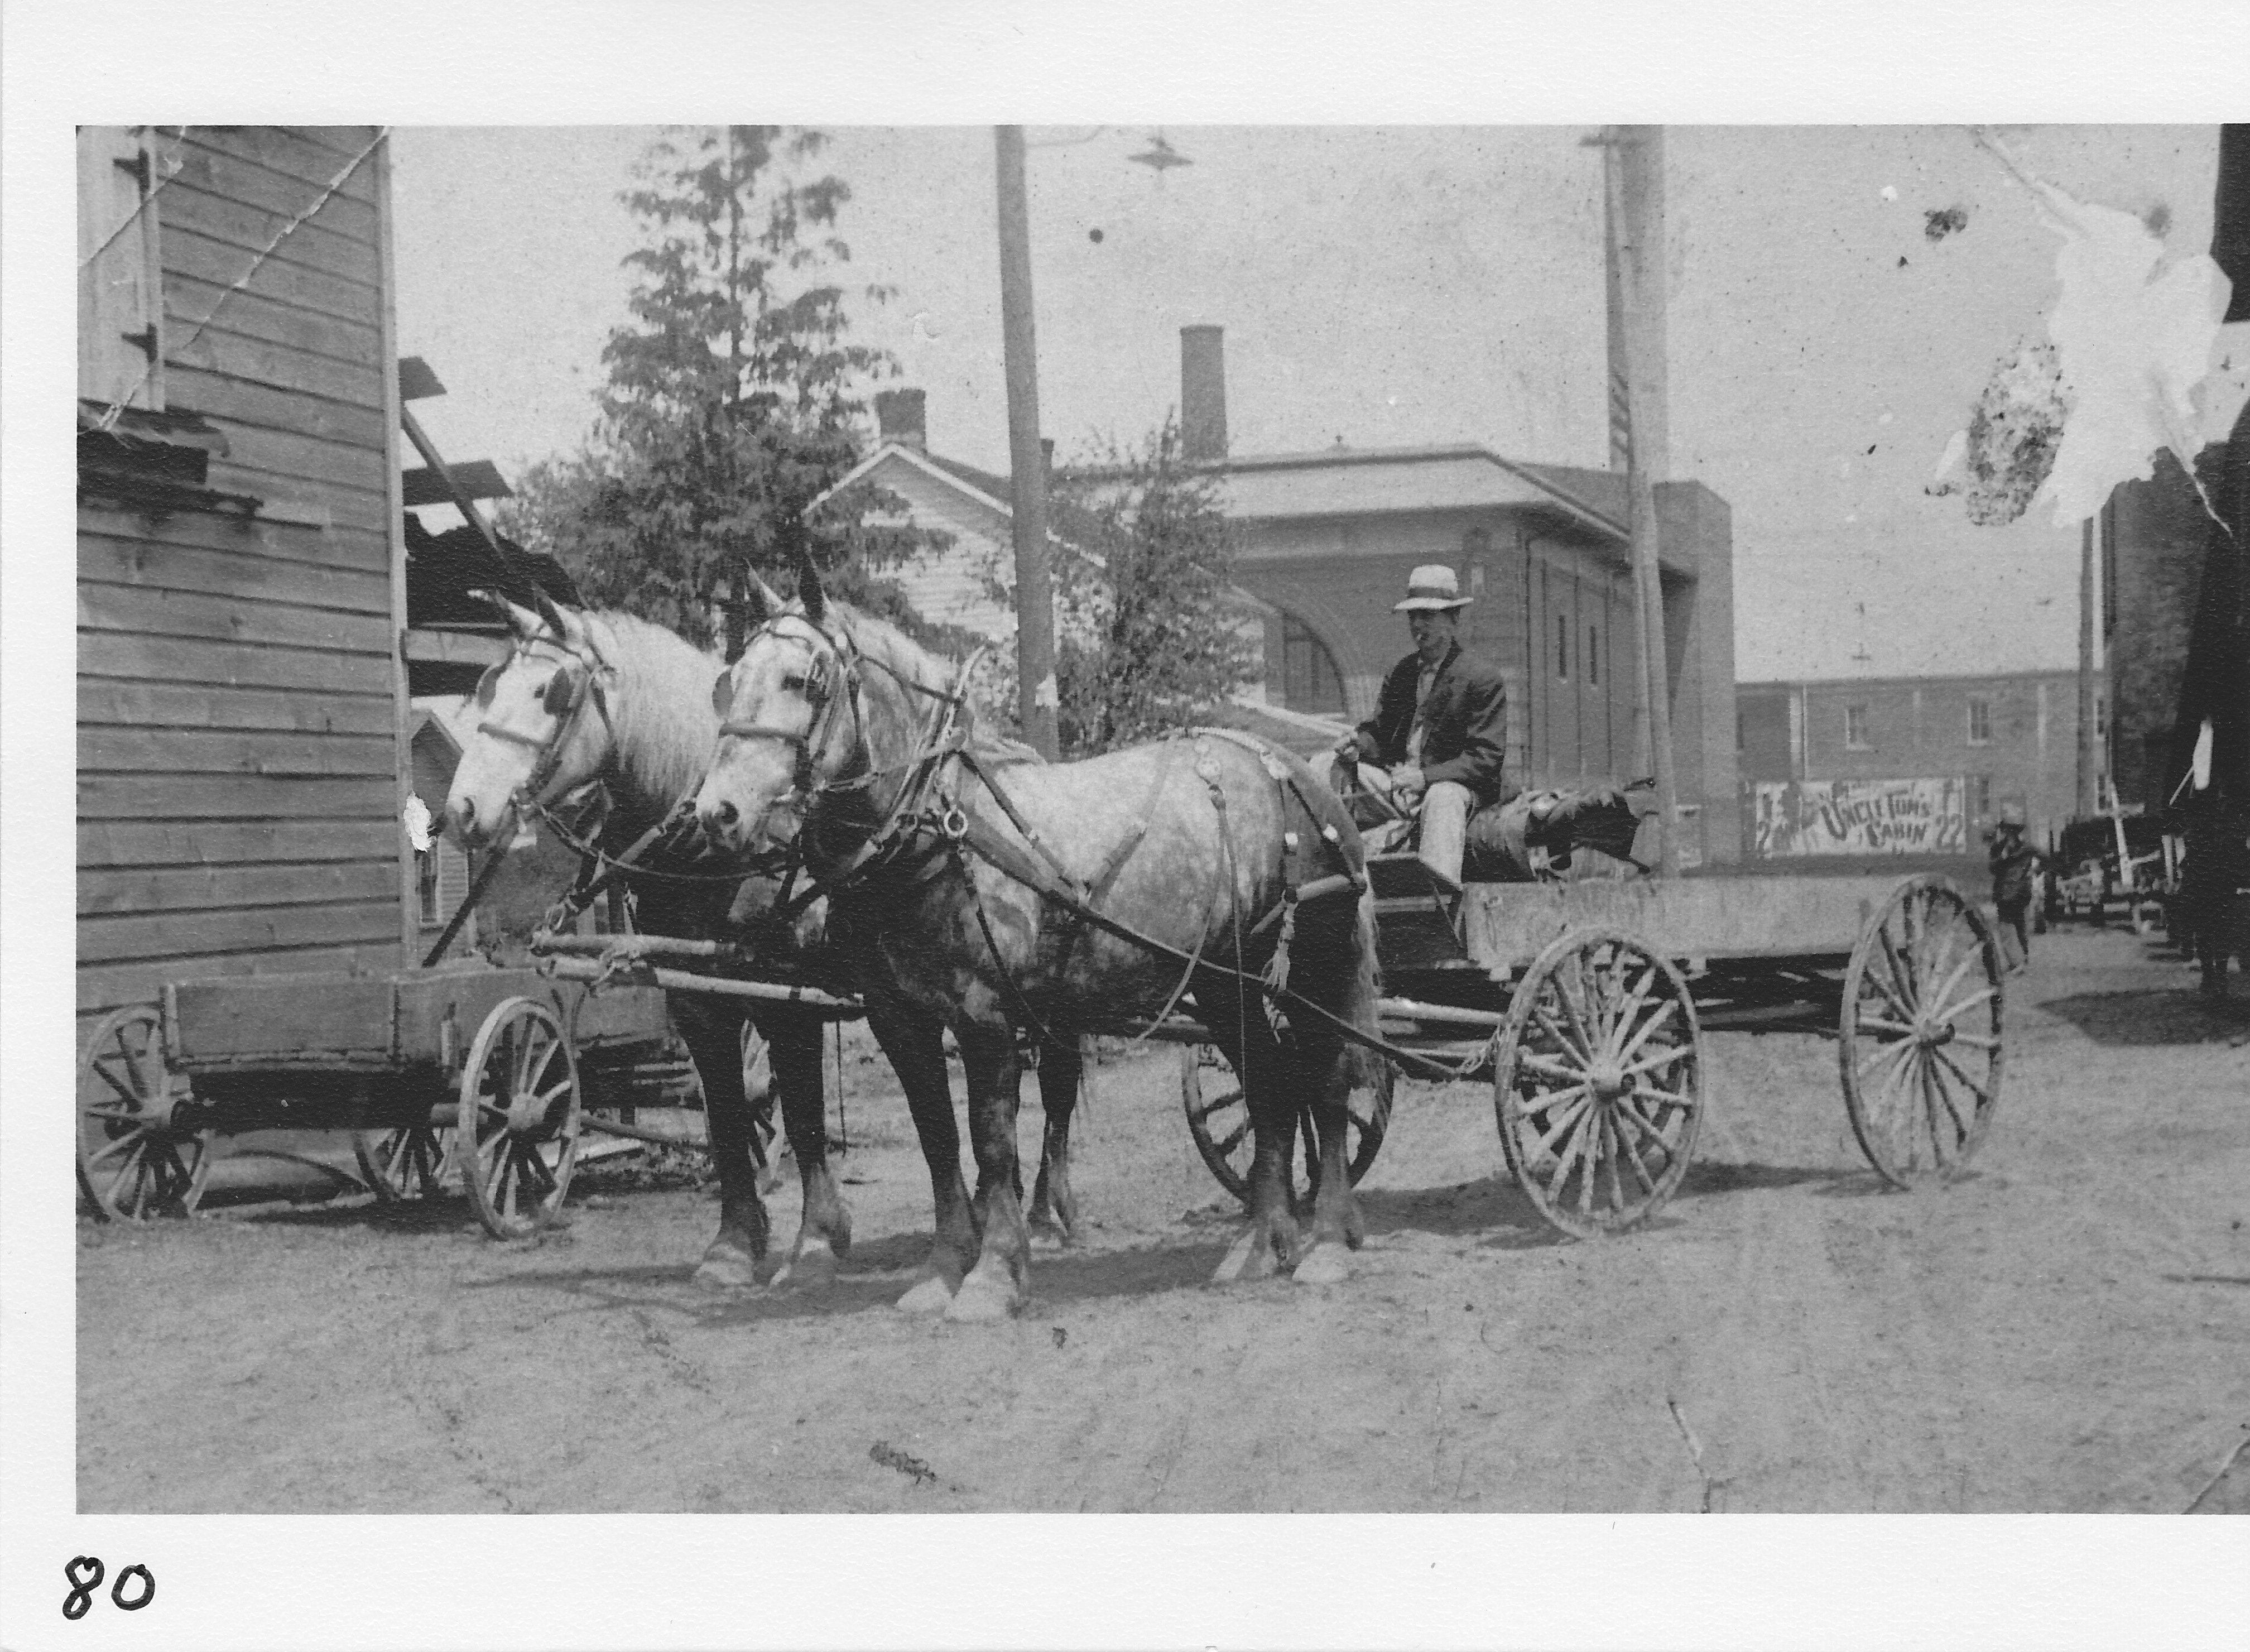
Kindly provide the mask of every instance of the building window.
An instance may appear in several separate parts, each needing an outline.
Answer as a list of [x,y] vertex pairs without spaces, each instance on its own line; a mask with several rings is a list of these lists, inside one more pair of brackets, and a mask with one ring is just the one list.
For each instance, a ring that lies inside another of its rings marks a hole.
[[1557,613],[1556,631],[1556,674],[1558,680],[1567,681],[1570,674],[1569,667],[1570,626],[1569,616]]
[[1590,686],[1599,686],[1598,630],[1596,626],[1589,625],[1585,658],[1586,679]]
[[1988,775],[1970,776],[1970,812],[1973,818],[1981,820],[1991,818],[1991,778]]
[[445,919],[441,864],[434,846],[431,849],[415,851],[419,923],[425,926],[442,924]]
[[2098,742],[2107,737],[2106,703],[2102,697],[2097,695],[2094,702],[2095,725],[2095,735]]
[[1845,712],[1845,745],[1848,750],[1865,750],[1872,748],[1868,734],[1868,708],[1864,704],[1846,705]]
[[1972,745],[1987,745],[1991,740],[1991,708],[1989,700],[1982,696],[1971,696],[1968,702],[1967,714],[1968,728],[1968,743]]
[[162,180],[153,128],[79,127],[77,132],[79,397],[88,401],[160,411],[164,406],[162,346],[162,304],[155,190]]
[[1282,625],[1283,661],[1283,704],[1289,709],[1307,712],[1342,714],[1346,708],[1341,676],[1331,652],[1317,635],[1295,617],[1284,614]]

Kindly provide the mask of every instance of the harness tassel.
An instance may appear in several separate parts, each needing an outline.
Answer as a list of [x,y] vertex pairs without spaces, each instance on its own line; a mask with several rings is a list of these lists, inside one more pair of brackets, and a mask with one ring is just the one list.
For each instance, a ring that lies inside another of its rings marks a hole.
[[1265,1013],[1277,1039],[1286,1039],[1289,1030],[1278,995],[1287,989],[1290,970],[1290,952],[1297,912],[1298,899],[1294,888],[1284,892],[1284,908],[1275,949],[1261,977],[1270,991],[1263,995]]

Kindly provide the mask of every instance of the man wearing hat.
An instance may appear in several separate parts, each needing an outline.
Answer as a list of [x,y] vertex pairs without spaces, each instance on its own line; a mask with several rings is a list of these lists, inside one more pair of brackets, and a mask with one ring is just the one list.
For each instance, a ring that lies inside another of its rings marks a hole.
[[[2023,813],[2018,805],[2009,805],[1988,838],[1988,862],[1993,882],[1993,899],[2000,921],[2004,957],[2007,957],[2010,973],[2028,966],[2028,937],[2026,918],[2031,898],[2036,854],[2022,840]],[[2007,942],[2013,937],[2012,957]]]
[[1382,685],[1376,714],[1336,749],[1340,781],[1349,778],[1342,764],[1364,764],[1387,770],[1391,796],[1405,810],[1419,809],[1421,860],[1453,888],[1460,887],[1467,819],[1474,808],[1500,799],[1505,750],[1507,693],[1499,670],[1465,654],[1456,638],[1460,610],[1474,599],[1460,595],[1454,570],[1433,563],[1413,570],[1405,599],[1393,606],[1406,615],[1415,649],[1390,671]]

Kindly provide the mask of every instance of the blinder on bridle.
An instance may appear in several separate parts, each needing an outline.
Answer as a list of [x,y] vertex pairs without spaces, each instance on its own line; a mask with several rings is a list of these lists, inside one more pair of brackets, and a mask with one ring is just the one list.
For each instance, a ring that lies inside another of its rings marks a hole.
[[556,722],[556,727],[546,736],[530,736],[487,720],[479,722],[476,732],[528,748],[536,753],[531,771],[518,789],[518,795],[534,805],[560,765],[562,750],[589,704],[608,720],[606,697],[601,679],[614,671],[598,654],[590,661],[553,639],[542,637],[520,639],[508,659],[489,667],[476,684],[475,702],[480,708],[490,709],[501,676],[518,657],[529,657],[535,645],[558,649],[565,657],[540,692],[541,710]]
[[[745,642],[743,654],[763,635],[783,636],[779,621],[797,619],[826,646],[827,653],[815,651],[804,672],[786,671],[779,680],[782,690],[802,694],[812,713],[806,728],[801,731],[770,723],[737,722],[732,715],[735,688],[733,667],[722,672],[714,682],[713,706],[721,721],[721,738],[768,738],[794,747],[796,754],[791,801],[809,796],[814,788],[814,752],[826,743],[833,720],[848,706],[856,723],[859,719],[857,674],[846,652],[847,646],[803,615],[779,615],[760,626]],[[841,671],[841,693],[836,678]]]

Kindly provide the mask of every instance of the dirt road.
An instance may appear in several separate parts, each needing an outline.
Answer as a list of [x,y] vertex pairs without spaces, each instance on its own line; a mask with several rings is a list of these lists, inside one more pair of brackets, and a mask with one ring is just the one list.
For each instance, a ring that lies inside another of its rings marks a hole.
[[[1849,1137],[1830,1043],[1805,1037],[1715,1036],[1713,1112],[1685,1190],[1650,1229],[1605,1243],[1557,1243],[1502,1175],[1487,1089],[1405,1086],[1384,1152],[1362,1191],[1371,1237],[1344,1285],[1204,1288],[1234,1226],[1179,1123],[1171,1051],[1156,1050],[1098,1068],[1080,1135],[1086,1242],[1036,1261],[1032,1310],[998,1328],[936,1325],[891,1310],[927,1240],[928,1187],[901,1104],[869,1068],[853,1076],[846,1178],[860,1242],[826,1296],[707,1295],[687,1280],[716,1208],[692,1186],[594,1193],[565,1230],[520,1248],[484,1240],[457,1200],[223,1213],[137,1228],[81,1227],[79,1276],[79,1490],[84,1511],[878,1510],[2250,1510],[2250,1453],[2219,1473],[2250,1427],[2250,1010],[2199,1003],[2190,970],[2127,934],[2049,937],[2012,996],[2007,1094],[1976,1176],[1948,1191],[1882,1194]],[[794,1226],[794,1186],[779,1197],[777,1225]]]

